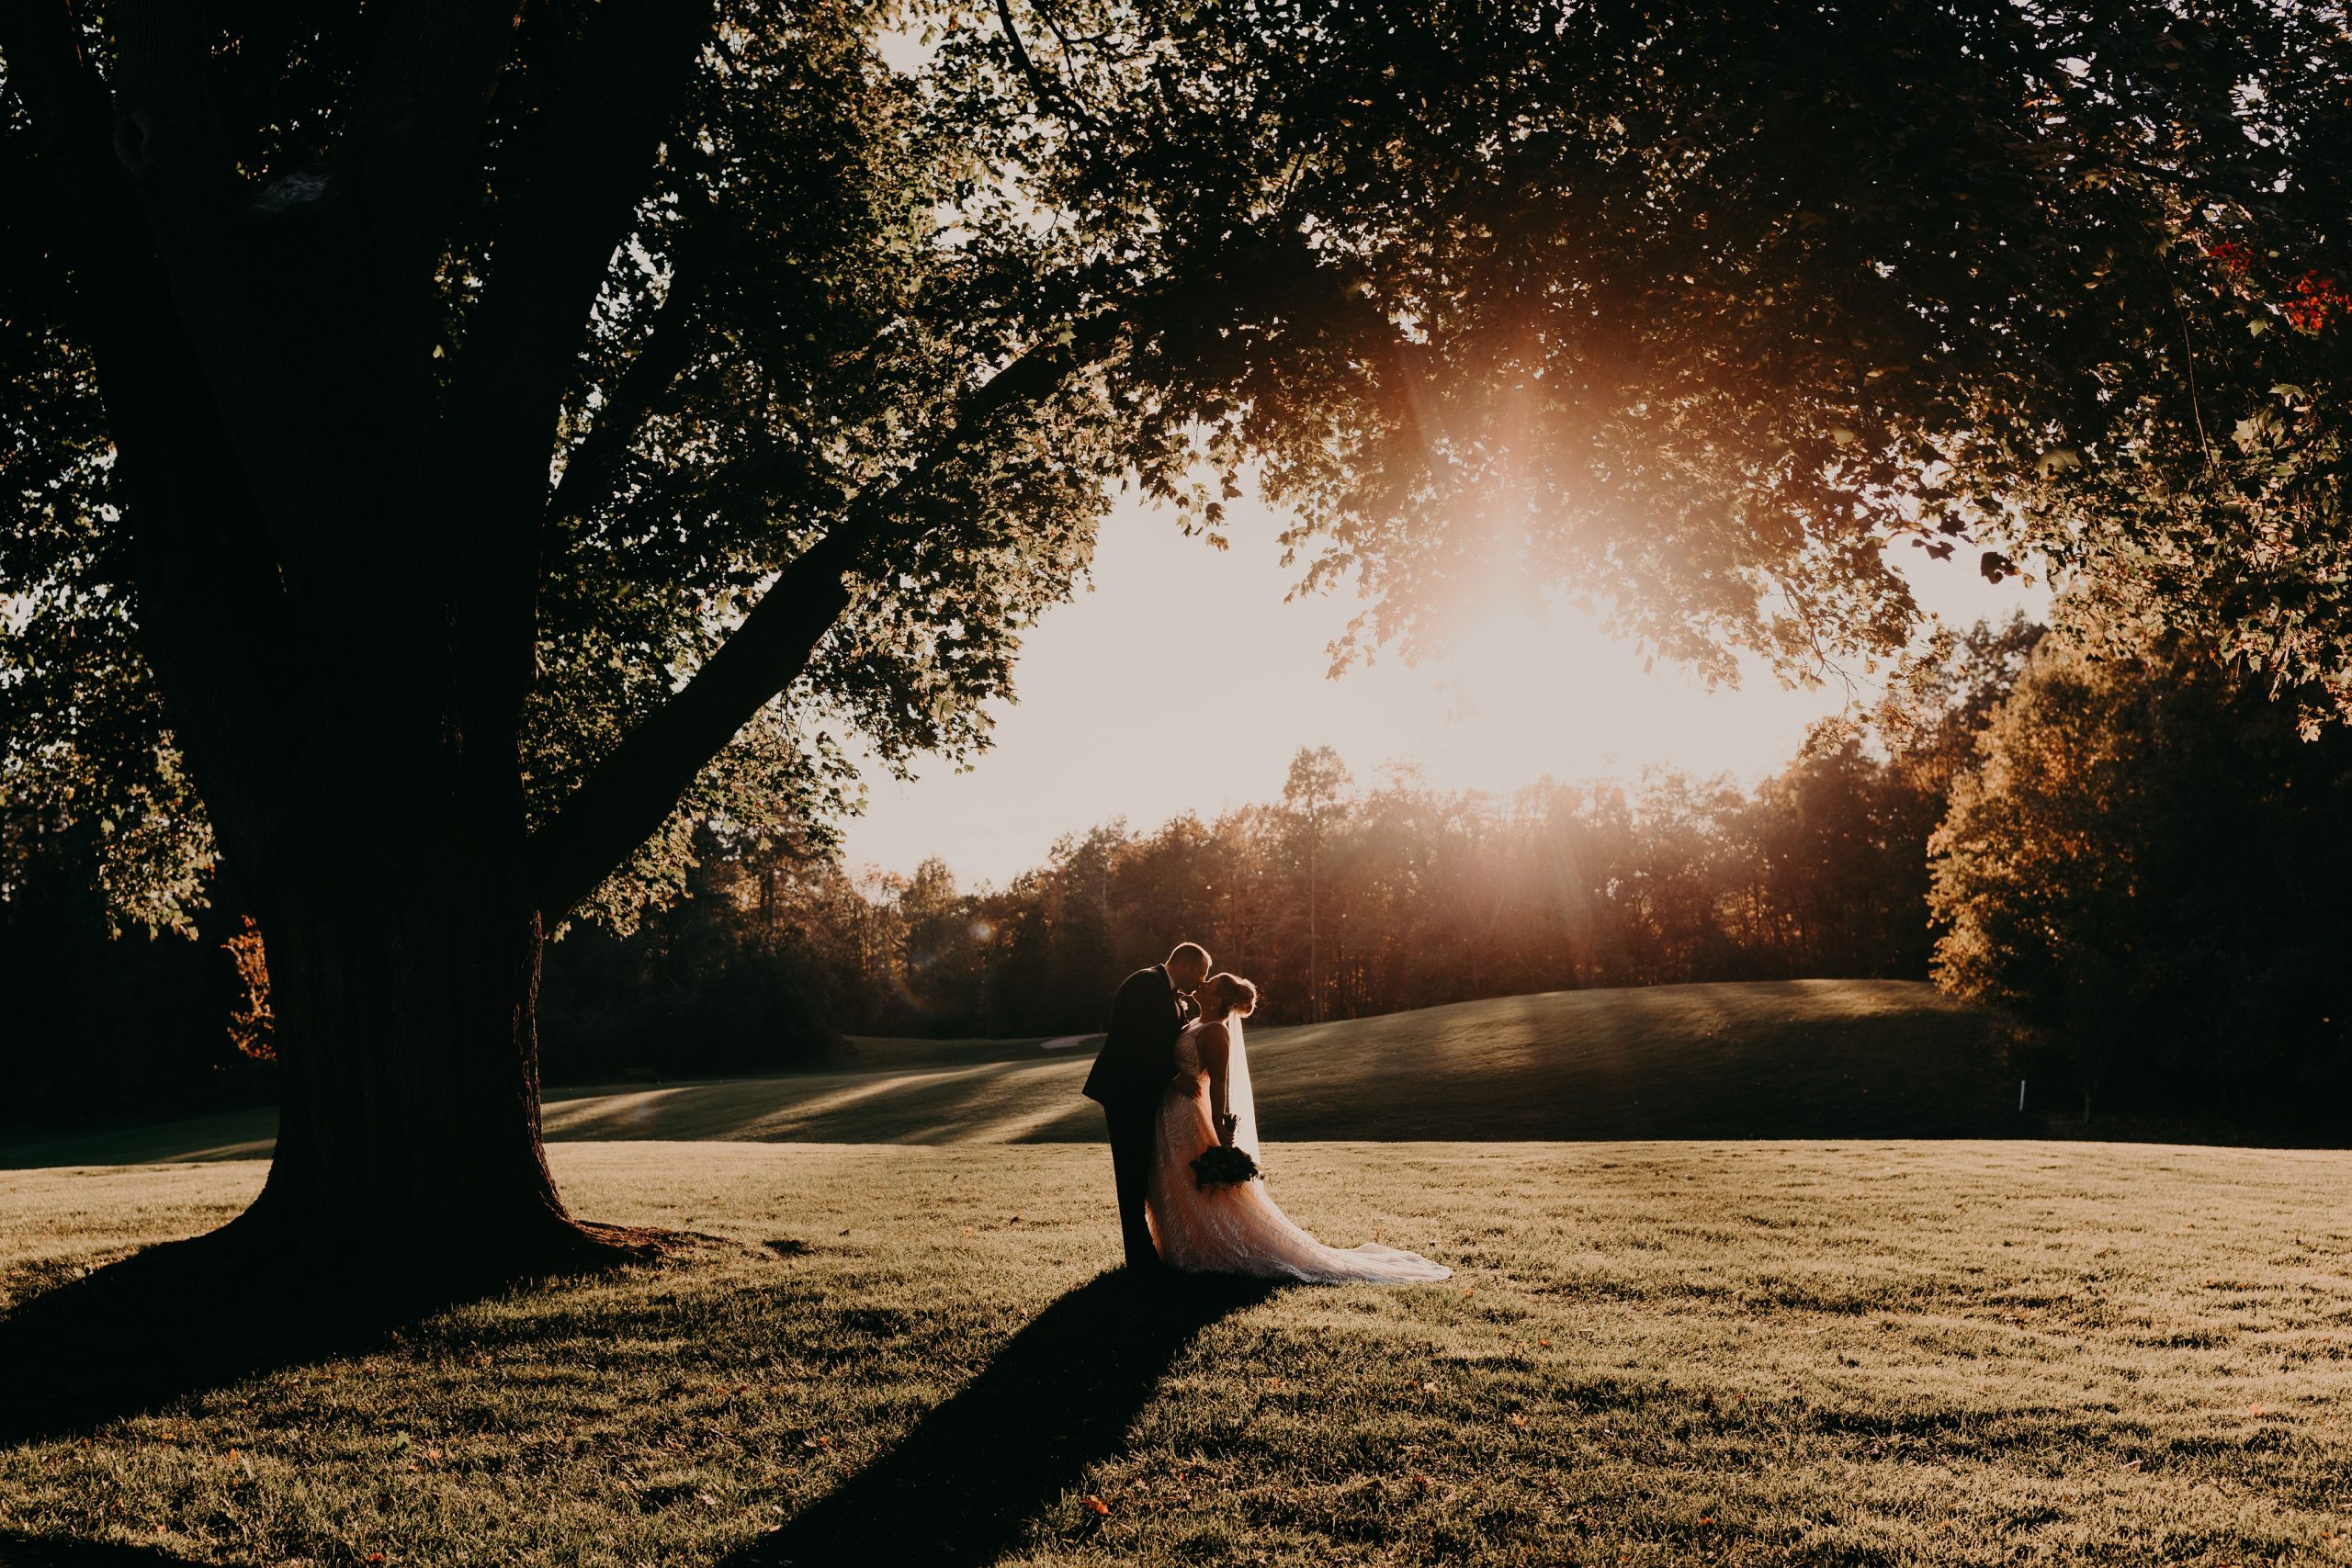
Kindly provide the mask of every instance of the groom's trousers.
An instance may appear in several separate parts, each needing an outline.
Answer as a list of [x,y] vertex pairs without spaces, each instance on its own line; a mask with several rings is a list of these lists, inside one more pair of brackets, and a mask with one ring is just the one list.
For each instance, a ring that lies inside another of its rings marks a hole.
[[1156,1099],[1144,1100],[1140,1105],[1125,1104],[1105,1106],[1125,1261],[1131,1267],[1148,1267],[1159,1261],[1146,1217],[1146,1196],[1157,1134],[1158,1105]]

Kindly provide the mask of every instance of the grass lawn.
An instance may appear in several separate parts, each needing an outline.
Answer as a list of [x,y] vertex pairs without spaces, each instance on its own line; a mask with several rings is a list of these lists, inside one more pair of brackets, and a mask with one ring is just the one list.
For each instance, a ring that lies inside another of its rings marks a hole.
[[1278,1198],[1329,1241],[1378,1238],[1430,1252],[1459,1271],[1442,1286],[1268,1292],[1197,1282],[1139,1292],[1115,1274],[1105,1154],[1060,1145],[565,1144],[552,1152],[560,1179],[584,1214],[701,1232],[711,1239],[667,1266],[463,1302],[309,1302],[181,1269],[169,1248],[85,1280],[79,1270],[226,1218],[258,1188],[258,1163],[0,1173],[0,1562],[401,1563],[1679,1563],[2352,1562],[2352,1155],[2034,1142],[1280,1143],[1268,1161]]
[[[1278,1141],[2017,1135],[2016,1094],[1987,1043],[1988,1015],[1913,982],[1815,980],[1566,992],[1479,1001],[1318,1026],[1250,1032],[1250,1055],[1267,1134]],[[704,1082],[551,1091],[545,1122],[549,1139],[957,1144],[1100,1141],[1100,1113],[1079,1095],[1091,1050],[1040,1051],[1037,1041],[851,1041],[823,1070]],[[0,1143],[0,1168],[266,1156],[277,1118],[266,1109],[69,1139]]]

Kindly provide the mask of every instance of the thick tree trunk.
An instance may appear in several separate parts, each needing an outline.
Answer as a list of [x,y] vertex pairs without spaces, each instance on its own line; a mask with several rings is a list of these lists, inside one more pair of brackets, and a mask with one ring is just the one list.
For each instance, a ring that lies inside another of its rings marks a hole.
[[[279,1137],[266,1190],[235,1231],[264,1245],[332,1262],[511,1274],[609,1260],[617,1238],[588,1232],[571,1222],[547,1168],[542,1145],[535,1014],[542,942],[539,916],[519,896],[519,840],[503,868],[458,860],[446,845],[417,841],[408,856],[372,841],[360,876],[311,869],[261,900],[283,1084]],[[343,831],[364,839],[368,829],[355,821]]]
[[[797,673],[845,601],[842,574],[886,510],[810,554],[655,722],[639,726],[555,838],[527,857],[520,739],[534,669],[549,466],[599,287],[684,100],[715,15],[709,6],[630,0],[518,20],[515,7],[444,7],[451,16],[365,29],[322,161],[256,171],[221,112],[239,106],[211,80],[219,30],[189,6],[124,3],[97,23],[62,6],[0,6],[9,88],[31,111],[66,225],[78,330],[97,363],[130,526],[140,639],[221,848],[263,925],[286,1098],[268,1184],[233,1235],[357,1267],[447,1264],[514,1273],[609,1258],[632,1239],[570,1221],[541,1150],[535,1014],[543,917],[568,909],[665,818],[697,769]],[[441,276],[453,210],[480,203],[489,173],[477,160],[496,118],[498,197],[487,228],[496,257],[454,344]],[[1060,347],[997,393],[1013,398],[1066,372]],[[491,91],[524,46],[534,59],[503,99]]]

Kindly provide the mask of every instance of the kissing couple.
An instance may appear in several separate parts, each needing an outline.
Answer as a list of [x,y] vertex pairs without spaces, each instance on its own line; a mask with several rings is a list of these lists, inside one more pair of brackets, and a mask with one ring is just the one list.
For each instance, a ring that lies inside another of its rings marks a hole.
[[1126,1264],[1138,1269],[1164,1265],[1180,1270],[1328,1283],[1404,1283],[1443,1280],[1452,1271],[1419,1255],[1369,1244],[1346,1250],[1326,1246],[1285,1217],[1256,1174],[1259,1143],[1242,1023],[1257,1004],[1253,984],[1230,973],[1215,974],[1206,950],[1184,942],[1164,962],[1130,975],[1114,997],[1109,1032],[1082,1091],[1103,1106],[1107,1117]]

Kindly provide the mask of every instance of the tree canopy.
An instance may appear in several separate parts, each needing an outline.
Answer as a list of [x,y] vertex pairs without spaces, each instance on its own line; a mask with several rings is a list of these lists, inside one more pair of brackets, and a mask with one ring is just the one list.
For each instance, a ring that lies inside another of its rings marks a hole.
[[[525,685],[533,810],[545,821],[754,618],[762,591],[846,563],[854,584],[788,683],[695,798],[823,817],[846,782],[836,743],[854,729],[891,757],[978,742],[1026,621],[1082,570],[1104,486],[1130,469],[1214,531],[1220,506],[1192,485],[1254,477],[1295,511],[1303,580],[1369,592],[1362,639],[1426,644],[1464,604],[1536,585],[1599,601],[1656,649],[1724,674],[1743,647],[1791,664],[1900,642],[1912,608],[1884,547],[1969,547],[1995,573],[2037,553],[2145,614],[2201,620],[2290,684],[2344,692],[2340,429],[2347,81],[2344,24],[2324,8],[2241,3],[2177,15],[2031,6],[922,7],[896,22],[928,40],[909,70],[885,64],[876,10],[729,2],[717,9],[546,6],[402,59],[410,7],[378,6],[356,22],[269,3],[85,17],[61,3],[10,22],[5,335],[10,796],[119,823],[128,863],[202,848],[152,680],[110,412],[95,360],[133,262],[78,253],[132,232],[169,295],[232,285],[236,309],[156,415],[188,420],[246,332],[279,338],[276,419],[305,434],[317,471],[259,486],[243,570],[281,570],[239,624],[247,650],[333,618],[353,575],[420,556],[418,598],[447,609],[450,578],[502,570],[429,487],[373,506],[335,491],[337,442],[391,415],[363,327],[456,434],[514,439],[495,482],[513,568],[535,583]],[[209,212],[106,200],[133,161],[187,170]],[[684,750],[712,750],[774,695],[718,702]],[[194,95],[168,125],[133,107],[142,76]],[[673,762],[628,824],[650,833],[686,781]],[[179,883],[124,876],[134,914]],[[201,244],[250,264],[194,277]],[[405,658],[411,627],[369,629]]]

